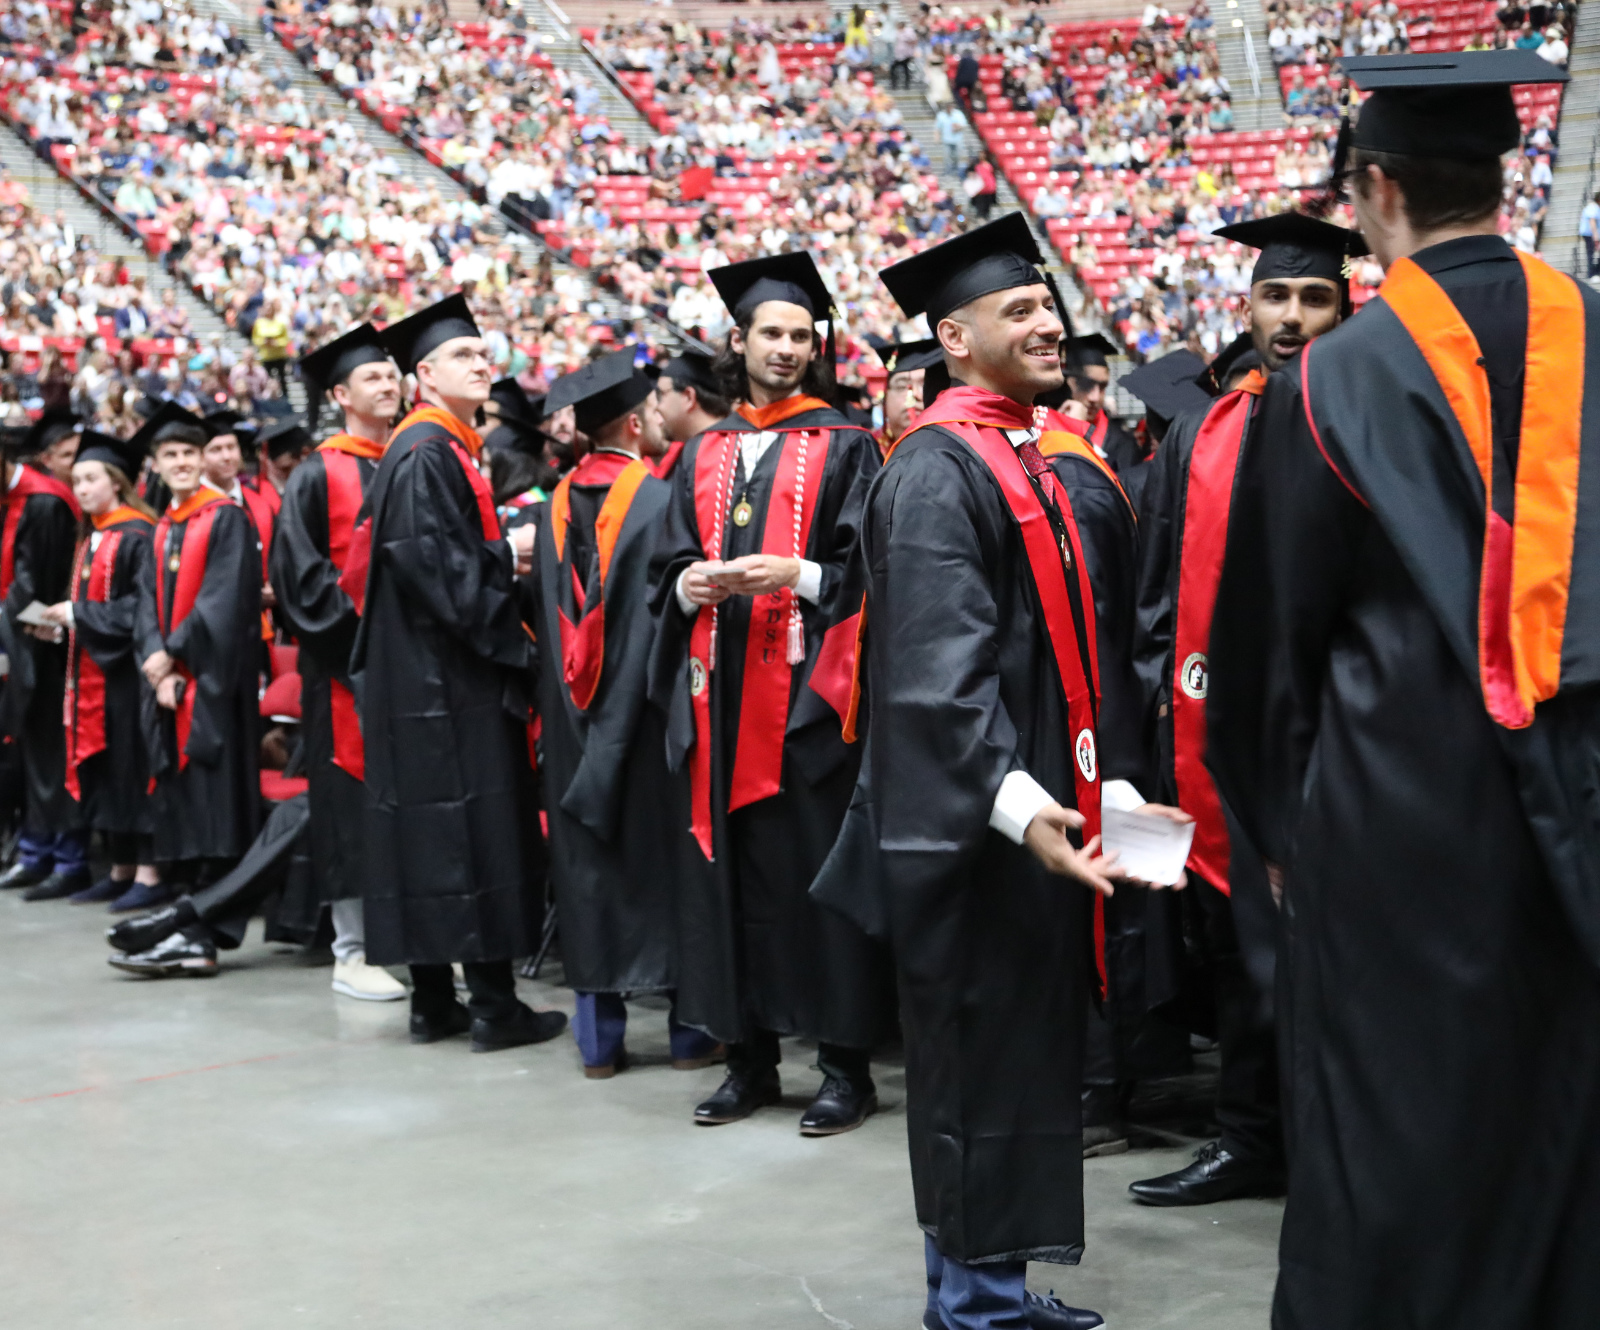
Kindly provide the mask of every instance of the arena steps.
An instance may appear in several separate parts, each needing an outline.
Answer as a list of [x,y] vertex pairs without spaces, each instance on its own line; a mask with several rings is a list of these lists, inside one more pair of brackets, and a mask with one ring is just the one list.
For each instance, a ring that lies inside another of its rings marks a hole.
[[[1231,90],[1231,104],[1237,130],[1273,129],[1283,125],[1282,99],[1266,41],[1267,23],[1261,0],[1220,0],[1212,15],[1219,62]],[[1249,61],[1252,47],[1256,63],[1256,77],[1252,78]]]
[[564,10],[547,0],[523,0],[524,12],[543,40],[542,47],[557,67],[587,76],[600,91],[602,112],[613,129],[619,131],[630,145],[641,148],[656,138],[656,131],[622,90],[613,72],[579,38],[576,24]]
[[1568,67],[1572,77],[1564,92],[1559,124],[1560,150],[1553,169],[1554,185],[1541,237],[1540,254],[1556,268],[1582,276],[1585,252],[1578,234],[1579,217],[1585,201],[1600,191],[1600,3],[1590,3],[1578,7]]

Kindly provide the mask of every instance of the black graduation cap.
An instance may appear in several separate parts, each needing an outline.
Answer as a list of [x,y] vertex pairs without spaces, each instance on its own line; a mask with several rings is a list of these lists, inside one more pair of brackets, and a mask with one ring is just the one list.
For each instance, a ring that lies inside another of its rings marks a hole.
[[814,320],[831,318],[832,298],[809,253],[799,252],[769,256],[714,268],[709,274],[713,285],[737,323],[749,318],[760,304],[769,301],[782,301],[806,309]]
[[0,455],[13,456],[19,454],[21,443],[30,430],[28,426],[0,426]]
[[381,333],[368,321],[300,358],[299,367],[302,377],[325,393],[345,381],[355,369],[365,364],[390,359]]
[[1341,64],[1355,86],[1372,94],[1361,106],[1351,140],[1354,146],[1378,152],[1459,160],[1493,160],[1521,144],[1521,128],[1510,89],[1518,85],[1568,82],[1569,75],[1530,50],[1510,49],[1486,52],[1418,53],[1389,56],[1345,58]]
[[56,407],[44,411],[38,420],[26,429],[18,444],[18,452],[22,455],[32,455],[51,447],[62,439],[80,431],[80,424],[74,412],[64,407]]
[[1206,364],[1199,356],[1185,349],[1178,349],[1123,376],[1119,381],[1120,386],[1144,403],[1149,413],[1167,422],[1189,409],[1209,407],[1213,397],[1196,380],[1206,369]]
[[480,337],[481,333],[471,313],[465,296],[458,292],[384,329],[381,336],[382,345],[395,360],[403,373],[414,373],[417,363],[446,341],[460,337]]
[[1124,352],[1100,332],[1092,332],[1065,339],[1063,343],[1069,365],[1079,368],[1092,367],[1107,367],[1107,358]]
[[699,351],[687,350],[665,361],[660,367],[660,377],[670,378],[678,386],[692,386],[700,392],[722,397],[727,390],[719,381],[713,370],[713,356]]
[[952,312],[985,295],[1018,287],[1045,284],[1045,277],[1037,267],[1043,260],[1031,228],[1022,212],[1013,212],[882,270],[881,279],[908,318],[925,312],[931,328]]
[[1221,228],[1213,235],[1260,250],[1252,275],[1252,284],[1274,278],[1323,278],[1339,283],[1347,282],[1347,260],[1370,252],[1359,232],[1295,212],[1286,212]]
[[308,449],[313,443],[312,437],[299,420],[292,417],[275,423],[261,432],[260,443],[264,446],[269,459]]
[[545,395],[530,396],[513,376],[495,381],[490,387],[490,400],[496,404],[499,422],[509,425],[523,426],[529,429],[538,429],[544,418]]
[[228,434],[237,435],[239,425],[244,421],[245,417],[229,407],[205,413],[200,422],[210,440]]
[[627,346],[597,359],[557,379],[552,385],[543,404],[549,414],[569,405],[575,407],[575,423],[580,431],[591,436],[635,407],[653,391],[654,382],[634,365],[635,347]]
[[[127,442],[137,446],[141,454],[152,451],[160,443],[169,438],[182,437],[199,448],[208,435],[202,419],[169,399],[161,403],[136,433]],[[197,435],[202,442],[193,443]]]
[[1201,386],[1213,396],[1219,396],[1225,391],[1228,380],[1234,376],[1263,365],[1259,355],[1255,349],[1252,334],[1247,331],[1238,335],[1204,370],[1199,379]]
[[87,428],[82,434],[76,462],[95,461],[115,467],[132,481],[138,477],[146,451],[136,436],[125,440]]
[[888,344],[875,348],[890,377],[900,373],[907,373],[920,369],[925,370],[935,364],[943,362],[943,349],[936,337],[905,342]]

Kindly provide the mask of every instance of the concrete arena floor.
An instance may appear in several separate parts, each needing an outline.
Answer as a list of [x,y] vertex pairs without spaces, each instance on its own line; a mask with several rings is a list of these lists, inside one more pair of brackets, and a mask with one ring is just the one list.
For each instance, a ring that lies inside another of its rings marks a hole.
[[[885,1111],[856,1133],[827,1141],[801,1140],[795,1120],[818,1081],[803,1047],[786,1045],[787,1104],[744,1123],[704,1130],[687,1121],[691,1105],[720,1081],[720,1069],[676,1074],[666,1064],[665,1012],[636,1004],[631,1042],[643,1065],[607,1083],[583,1080],[570,1038],[532,1049],[471,1056],[462,1040],[416,1049],[405,1042],[405,1003],[363,1004],[331,995],[328,970],[251,939],[216,980],[149,982],[122,977],[104,964],[106,912],[4,895],[0,910],[0,1322],[9,1330],[178,1330],[449,1326],[467,1330],[916,1330],[922,1303],[921,1241],[911,1215],[900,1068],[880,1069]],[[1103,1312],[1112,1330],[1241,1330],[1266,1326],[1280,1205],[1245,1201],[1188,1212],[1145,1211],[1126,1198],[1126,1182],[1178,1165],[1188,1152],[1169,1147],[1087,1162],[1088,1253],[1078,1269],[1034,1265],[1029,1283]],[[572,1010],[568,991],[524,981],[525,997]]]

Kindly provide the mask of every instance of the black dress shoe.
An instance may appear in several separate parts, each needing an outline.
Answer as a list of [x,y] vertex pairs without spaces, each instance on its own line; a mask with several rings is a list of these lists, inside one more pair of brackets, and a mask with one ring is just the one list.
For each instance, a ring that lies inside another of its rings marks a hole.
[[45,880],[49,875],[48,870],[28,865],[19,861],[0,875],[0,889],[9,889],[33,886]]
[[722,1125],[747,1118],[759,1108],[776,1104],[781,1098],[780,1082],[775,1072],[753,1079],[748,1079],[733,1072],[729,1072],[718,1090],[694,1109],[694,1122],[699,1125]]
[[23,899],[30,902],[62,899],[73,895],[88,886],[90,882],[87,873],[76,872],[74,873],[53,873],[42,881],[24,891]]
[[804,1136],[826,1136],[844,1133],[859,1127],[878,1107],[874,1084],[869,1080],[859,1083],[829,1075],[800,1121],[800,1133]]
[[535,1011],[522,1004],[513,1016],[491,1020],[477,1017],[471,1021],[471,1051],[477,1053],[496,1051],[545,1042],[558,1036],[567,1028],[567,1016],[559,1011]]
[[1104,1318],[1095,1311],[1067,1306],[1052,1294],[1044,1297],[1025,1291],[1024,1308],[1030,1330],[1094,1330],[1105,1325]]
[[410,1041],[414,1044],[428,1044],[466,1033],[471,1029],[473,1022],[467,1008],[459,1002],[453,1002],[446,1012],[423,1014],[413,1008],[410,1015],[409,1028]]
[[106,933],[107,940],[120,951],[134,953],[145,951],[197,920],[197,914],[189,897],[184,896],[170,904],[148,912],[132,916],[109,928]]
[[1210,1142],[1197,1152],[1194,1163],[1174,1173],[1130,1184],[1130,1190],[1136,1199],[1147,1205],[1166,1207],[1200,1205],[1245,1197],[1279,1197],[1286,1193],[1286,1180],[1283,1168],[1279,1164],[1240,1158],[1223,1149],[1220,1142]]
[[117,953],[108,958],[109,965],[129,973],[150,978],[181,977],[211,977],[219,973],[215,947],[209,940],[192,939],[180,932],[167,938],[148,950],[134,954]]

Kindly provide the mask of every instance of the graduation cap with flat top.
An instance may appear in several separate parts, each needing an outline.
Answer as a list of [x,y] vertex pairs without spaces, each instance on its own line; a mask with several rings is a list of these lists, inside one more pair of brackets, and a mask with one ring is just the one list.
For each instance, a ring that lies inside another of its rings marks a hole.
[[298,419],[290,418],[276,423],[262,432],[260,441],[270,459],[308,449],[314,440]]
[[742,322],[749,318],[760,304],[777,300],[808,310],[813,320],[831,319],[833,300],[809,253],[799,252],[773,255],[711,269],[710,278],[721,299],[736,321]]
[[1044,262],[1030,226],[1021,212],[1015,212],[930,248],[883,270],[881,279],[908,318],[925,312],[931,327],[956,310],[984,296],[1019,287],[1046,284],[1038,265]]
[[302,377],[325,393],[345,381],[354,370],[365,364],[388,360],[389,352],[384,343],[383,336],[370,322],[362,324],[300,358],[299,367]]
[[145,449],[136,436],[126,440],[87,428],[81,435],[76,461],[80,463],[94,461],[117,468],[129,480],[137,479],[142,466]]
[[[203,439],[208,435],[201,418],[170,400],[164,400],[129,441],[140,448],[141,453],[151,451],[162,442],[170,438],[180,437],[191,443],[196,432]],[[204,443],[194,443],[199,448]]]
[[1205,362],[1197,355],[1185,349],[1178,349],[1127,374],[1118,381],[1120,386],[1144,403],[1149,413],[1168,421],[1190,409],[1209,407],[1212,396],[1196,381],[1206,368]]
[[1069,365],[1077,367],[1106,367],[1108,357],[1124,353],[1101,332],[1091,332],[1083,335],[1063,339]]
[[627,346],[597,359],[559,378],[552,384],[544,403],[547,414],[568,406],[574,406],[576,427],[589,436],[624,415],[644,400],[654,388],[653,380],[634,366],[635,347]]
[[394,358],[403,373],[413,373],[418,363],[445,342],[460,337],[480,337],[481,333],[471,313],[465,296],[458,292],[384,329],[381,335],[382,344]]
[[898,374],[924,370],[943,361],[943,348],[935,337],[905,342],[897,342],[876,349],[879,358],[883,363],[890,378]]
[[21,439],[18,451],[24,455],[35,454],[53,446],[63,439],[80,431],[81,425],[75,413],[67,407],[54,407],[46,410],[27,430]]
[[1356,87],[1372,95],[1362,104],[1350,141],[1355,147],[1376,152],[1457,160],[1491,160],[1519,146],[1522,134],[1511,90],[1518,85],[1568,82],[1569,74],[1529,50],[1509,49],[1485,52],[1421,53],[1343,59],[1344,70]]
[[1252,285],[1275,278],[1323,278],[1339,283],[1348,281],[1348,259],[1368,254],[1369,249],[1359,232],[1296,212],[1286,212],[1225,227],[1212,233],[1217,237],[1246,245],[1259,251],[1251,279]]
[[695,387],[697,391],[719,397],[723,395],[726,390],[719,382],[713,370],[713,356],[693,349],[682,351],[659,366],[659,377],[669,378],[678,387]]

